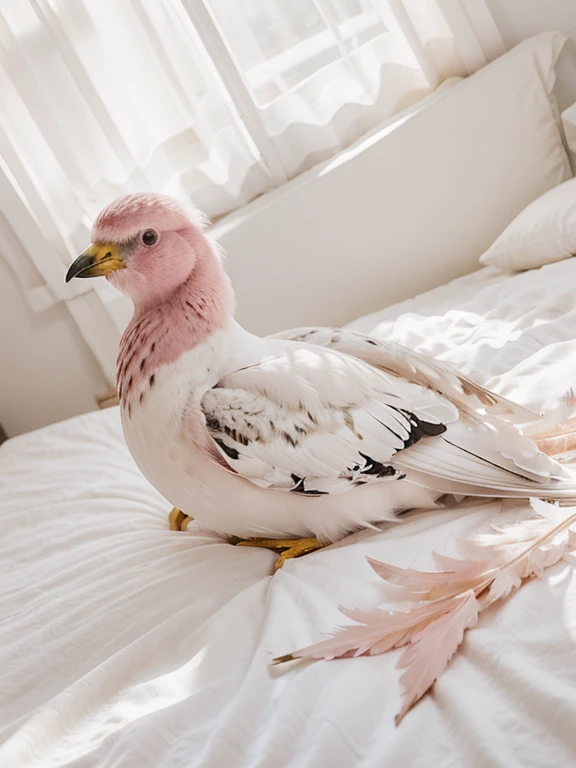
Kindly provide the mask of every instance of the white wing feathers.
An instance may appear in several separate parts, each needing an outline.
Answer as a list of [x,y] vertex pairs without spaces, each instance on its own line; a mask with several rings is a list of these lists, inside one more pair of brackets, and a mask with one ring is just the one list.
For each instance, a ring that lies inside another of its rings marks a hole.
[[402,473],[389,463],[397,452],[419,440],[423,436],[443,432],[447,423],[458,419],[458,409],[434,392],[377,370],[356,359],[330,350],[301,344],[279,343],[278,353],[256,365],[237,371],[221,380],[217,386],[203,396],[202,405],[208,429],[230,467],[235,471],[261,486],[312,494],[341,492],[353,486],[384,479],[398,478]]
[[515,403],[500,395],[489,390],[460,373],[447,364],[389,341],[368,336],[358,332],[341,329],[321,328],[300,328],[276,334],[272,338],[302,341],[312,344],[328,347],[353,356],[374,366],[411,381],[433,389],[458,405],[459,410],[481,412],[489,419],[494,416],[512,423],[525,424],[539,419],[541,415],[522,405]]
[[486,390],[439,363],[389,343],[376,341],[351,332],[309,329],[293,332],[291,340],[270,340],[269,357],[225,377],[201,399],[207,428],[229,468],[262,487],[311,495],[338,493],[363,484],[404,478],[443,492],[515,496],[564,496],[575,492],[567,470],[538,450],[512,423],[534,421],[537,415]]

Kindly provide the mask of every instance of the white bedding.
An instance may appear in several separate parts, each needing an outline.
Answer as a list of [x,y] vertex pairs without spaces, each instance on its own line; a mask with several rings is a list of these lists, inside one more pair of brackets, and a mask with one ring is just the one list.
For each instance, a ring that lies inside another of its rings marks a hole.
[[[235,548],[192,525],[188,534],[169,532],[166,517],[170,507],[140,476],[123,443],[116,408],[77,418],[9,441],[0,450],[1,639],[0,644],[0,767],[6,768],[88,767],[336,768],[418,766],[481,768],[576,765],[576,573],[566,562],[549,569],[544,579],[529,582],[506,603],[486,611],[439,682],[396,729],[392,720],[400,702],[395,652],[380,657],[269,667],[270,658],[317,640],[342,619],[336,605],[372,606],[385,599],[385,588],[364,561],[365,555],[423,568],[431,567],[430,549],[454,553],[453,540],[499,510],[498,502],[420,515],[380,533],[364,532],[324,551],[289,563],[272,578],[273,555],[266,551]],[[352,325],[441,356],[511,397],[543,409],[553,407],[576,379],[576,259],[511,277],[486,269]]]

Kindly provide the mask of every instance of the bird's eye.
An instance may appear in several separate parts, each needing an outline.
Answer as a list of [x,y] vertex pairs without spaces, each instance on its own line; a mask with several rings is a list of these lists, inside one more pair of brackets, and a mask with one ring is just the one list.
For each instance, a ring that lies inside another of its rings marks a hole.
[[146,246],[151,246],[155,245],[158,241],[159,237],[157,232],[153,229],[147,229],[142,233],[141,238],[142,243]]

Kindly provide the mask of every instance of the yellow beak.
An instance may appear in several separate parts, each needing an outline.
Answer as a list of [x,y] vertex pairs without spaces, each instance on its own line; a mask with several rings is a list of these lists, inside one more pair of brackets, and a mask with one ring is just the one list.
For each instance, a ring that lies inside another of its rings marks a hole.
[[111,243],[94,243],[87,248],[77,257],[68,270],[65,280],[68,282],[75,277],[84,278],[100,276],[125,268],[125,264],[119,253],[117,246]]

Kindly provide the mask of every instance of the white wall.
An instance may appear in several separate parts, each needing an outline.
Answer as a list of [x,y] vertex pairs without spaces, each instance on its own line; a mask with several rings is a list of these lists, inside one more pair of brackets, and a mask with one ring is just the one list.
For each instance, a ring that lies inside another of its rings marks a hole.
[[84,342],[64,305],[58,305],[40,314],[36,314],[29,308],[20,286],[7,262],[0,255],[0,421],[10,437],[96,408],[95,395],[106,390],[107,386],[92,355]]
[[521,41],[542,31],[560,31],[576,40],[576,0],[486,0],[491,12],[508,48],[512,47]]

